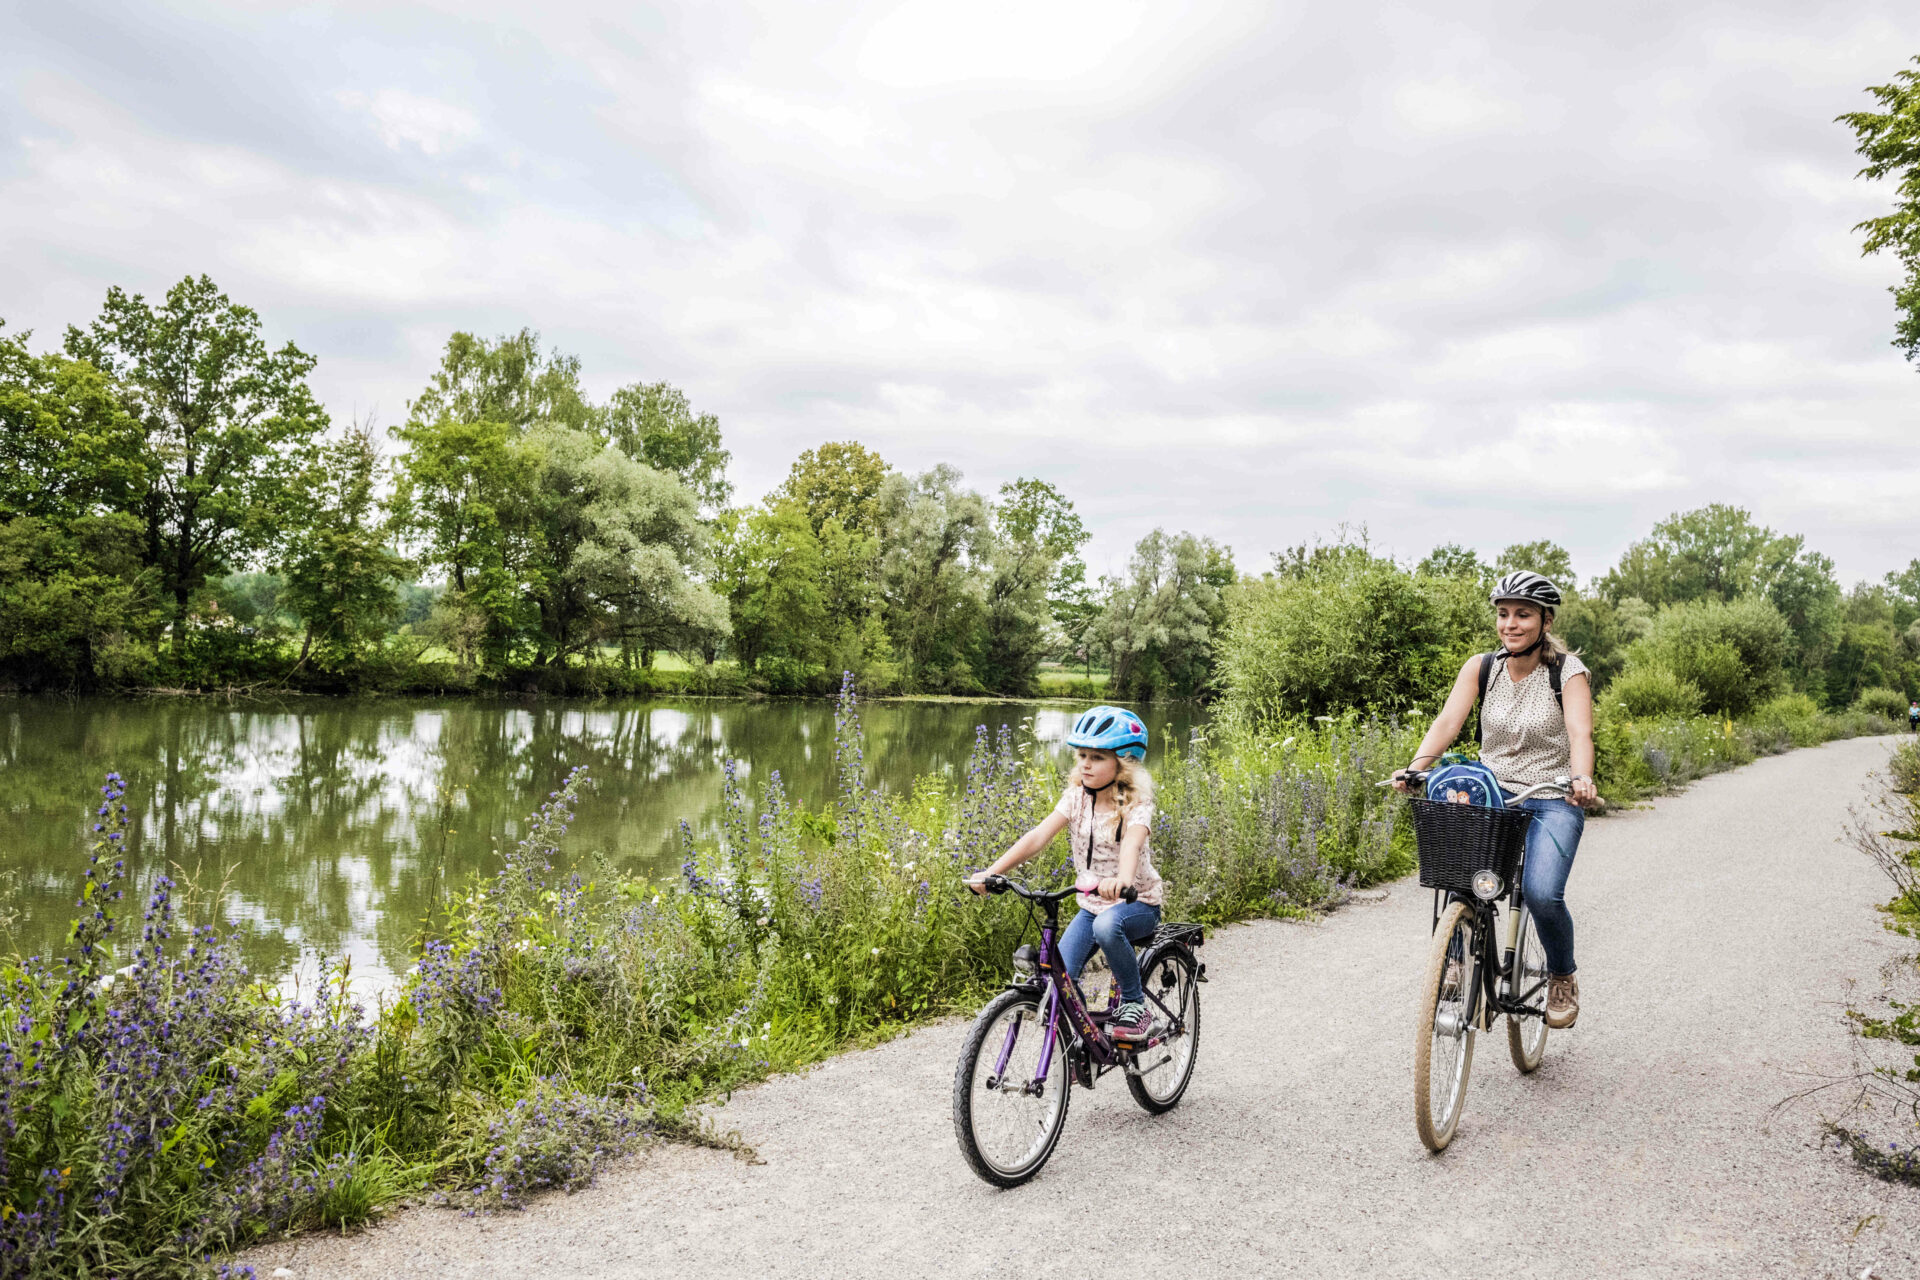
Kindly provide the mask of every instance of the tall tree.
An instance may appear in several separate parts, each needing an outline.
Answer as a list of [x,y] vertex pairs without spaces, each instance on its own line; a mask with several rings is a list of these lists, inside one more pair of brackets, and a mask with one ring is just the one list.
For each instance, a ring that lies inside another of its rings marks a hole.
[[713,414],[695,414],[685,394],[668,383],[635,384],[617,389],[599,414],[610,441],[624,453],[654,469],[677,477],[710,515],[726,507],[733,489],[725,474],[732,455],[723,447],[719,421]]
[[1003,485],[992,513],[992,536],[982,624],[973,667],[987,689],[1025,697],[1036,691],[1039,664],[1049,648],[1058,646],[1051,625],[1057,604],[1077,602],[1068,592],[1084,580],[1085,569],[1076,556],[1089,537],[1071,502],[1056,487],[1039,480],[1023,478]]
[[389,548],[378,505],[383,468],[378,443],[369,422],[357,422],[320,448],[316,464],[303,485],[308,511],[291,536],[281,565],[286,584],[277,601],[301,617],[304,627],[299,661],[318,658],[322,666],[337,669],[349,667],[383,636],[401,606],[395,587],[406,562]]
[[959,691],[980,687],[967,656],[981,604],[981,572],[989,538],[987,505],[978,493],[960,487],[961,473],[944,463],[917,477],[889,476],[875,500],[882,527],[881,577],[888,629],[910,684]]
[[502,335],[490,341],[465,332],[452,333],[442,354],[441,363],[420,396],[409,405],[411,422],[429,422],[442,419],[471,423],[491,422],[522,430],[538,422],[554,422],[577,429],[589,428],[595,414],[580,387],[580,361],[575,355],[542,351],[539,333],[525,327],[516,334]]
[[1493,566],[1493,574],[1497,577],[1512,572],[1526,570],[1541,574],[1553,580],[1566,595],[1576,594],[1577,583],[1570,555],[1565,549],[1552,541],[1544,540],[1513,544],[1504,549]]
[[327,419],[305,381],[316,361],[291,344],[269,351],[255,311],[231,302],[207,276],[181,280],[158,308],[117,288],[110,289],[101,313],[88,329],[68,329],[66,352],[113,377],[128,413],[139,425],[146,486],[138,508],[145,526],[146,556],[159,572],[162,590],[173,603],[175,651],[180,649],[193,596],[212,572],[272,547],[302,500],[293,481],[303,474]]
[[1867,89],[1884,110],[1847,113],[1837,118],[1855,131],[1858,152],[1867,162],[1857,176],[1874,180],[1892,178],[1897,182],[1895,211],[1857,224],[1854,229],[1865,232],[1862,255],[1892,252],[1905,272],[1902,282],[1890,288],[1898,315],[1894,343],[1911,361],[1920,359],[1920,72],[1908,68],[1897,72],[1891,82]]
[[1230,552],[1211,540],[1155,529],[1137,544],[1125,579],[1107,581],[1108,598],[1100,626],[1111,657],[1111,688],[1125,698],[1195,697],[1210,690],[1213,681],[1215,640],[1227,620],[1226,590],[1236,580]]

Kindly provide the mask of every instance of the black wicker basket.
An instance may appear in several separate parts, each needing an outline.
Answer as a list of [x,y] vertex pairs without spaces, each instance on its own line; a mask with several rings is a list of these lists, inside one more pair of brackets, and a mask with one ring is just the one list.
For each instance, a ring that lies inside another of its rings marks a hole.
[[1412,805],[1419,860],[1419,883],[1427,887],[1471,894],[1474,874],[1491,868],[1500,877],[1503,886],[1510,884],[1524,849],[1526,832],[1534,814],[1523,808],[1501,809],[1413,798]]

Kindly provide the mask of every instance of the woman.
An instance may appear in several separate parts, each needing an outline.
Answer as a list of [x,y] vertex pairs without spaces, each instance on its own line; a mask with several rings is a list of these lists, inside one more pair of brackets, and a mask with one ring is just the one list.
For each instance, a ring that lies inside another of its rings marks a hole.
[[[1575,1024],[1579,1009],[1572,919],[1564,900],[1565,887],[1584,826],[1584,807],[1595,801],[1592,691],[1587,669],[1550,630],[1563,596],[1549,578],[1522,570],[1503,577],[1491,591],[1501,648],[1491,655],[1471,657],[1461,669],[1449,697],[1422,742],[1410,770],[1431,762],[1455,742],[1481,693],[1483,664],[1490,666],[1480,718],[1482,759],[1509,794],[1571,774],[1571,797],[1540,795],[1518,803],[1536,814],[1528,830],[1522,893],[1535,921],[1550,971],[1545,1019],[1549,1028],[1564,1029]],[[1403,770],[1394,783],[1401,791],[1408,789]]]

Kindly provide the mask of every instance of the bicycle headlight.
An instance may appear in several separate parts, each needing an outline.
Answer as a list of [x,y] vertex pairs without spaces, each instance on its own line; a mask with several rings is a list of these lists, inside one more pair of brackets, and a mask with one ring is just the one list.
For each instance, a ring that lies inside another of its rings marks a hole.
[[1490,901],[1499,895],[1503,887],[1501,877],[1488,868],[1475,873],[1472,880],[1472,889],[1475,896],[1485,901]]

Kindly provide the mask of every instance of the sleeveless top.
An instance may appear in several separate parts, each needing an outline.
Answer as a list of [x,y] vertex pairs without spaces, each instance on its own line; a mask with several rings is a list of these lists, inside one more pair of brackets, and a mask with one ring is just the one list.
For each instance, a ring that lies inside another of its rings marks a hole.
[[[1076,871],[1091,870],[1103,879],[1118,876],[1120,868],[1120,841],[1116,836],[1114,815],[1110,812],[1094,817],[1092,797],[1077,783],[1066,788],[1054,811],[1067,818],[1067,834]],[[1163,882],[1151,863],[1150,839],[1142,848],[1133,879],[1139,903],[1157,906],[1163,905]],[[1127,817],[1127,826],[1143,826],[1150,832],[1156,806],[1149,803],[1135,804]],[[1080,893],[1078,899],[1083,909],[1098,914],[1117,904],[1100,898],[1097,894]],[[1090,827],[1092,833],[1090,866],[1088,856]]]
[[[1553,694],[1545,661],[1540,662],[1526,678],[1516,683],[1503,663],[1496,663],[1480,712],[1482,729],[1481,761],[1489,767],[1507,791],[1518,791],[1571,773],[1571,748],[1563,711]],[[1575,676],[1589,673],[1577,656],[1567,655],[1561,659],[1562,690]]]

